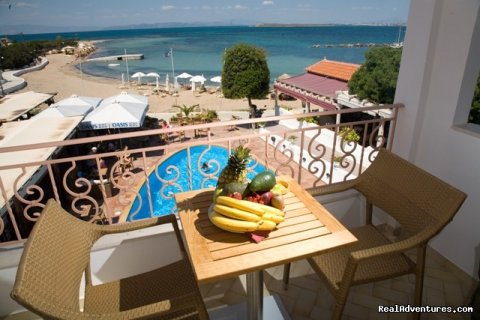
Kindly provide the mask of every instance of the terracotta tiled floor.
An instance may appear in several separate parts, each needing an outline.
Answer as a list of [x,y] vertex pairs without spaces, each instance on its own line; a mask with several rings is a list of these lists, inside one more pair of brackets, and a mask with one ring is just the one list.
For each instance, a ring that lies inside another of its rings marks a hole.
[[[284,290],[282,282],[283,266],[267,269],[264,274],[264,295],[270,295],[277,294],[281,299],[291,319],[329,319],[334,302],[334,299],[306,261],[303,260],[292,264],[290,283],[288,290]],[[412,319],[411,314],[382,314],[377,311],[379,305],[404,305],[413,303],[414,276],[404,276],[394,279],[355,287],[351,290],[343,316],[344,320],[383,319]],[[423,298],[423,304],[431,306],[467,306],[474,286],[470,278],[453,266],[435,251],[428,249]],[[232,305],[245,302],[245,276],[207,285],[202,285],[202,291],[208,308],[212,309],[227,305]],[[422,319],[442,320],[453,319],[470,319],[470,314],[422,314]]]

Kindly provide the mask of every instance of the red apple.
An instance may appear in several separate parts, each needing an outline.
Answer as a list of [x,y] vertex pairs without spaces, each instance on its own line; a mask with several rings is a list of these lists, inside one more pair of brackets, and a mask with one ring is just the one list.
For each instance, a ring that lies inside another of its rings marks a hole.
[[270,205],[271,201],[271,200],[273,196],[272,192],[268,191],[266,192],[265,192],[261,195],[261,199],[262,199],[264,204],[266,205]]

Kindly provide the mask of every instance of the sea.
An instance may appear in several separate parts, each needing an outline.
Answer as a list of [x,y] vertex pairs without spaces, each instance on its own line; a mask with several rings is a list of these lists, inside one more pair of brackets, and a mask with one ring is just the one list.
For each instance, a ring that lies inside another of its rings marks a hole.
[[[186,72],[192,75],[202,75],[208,79],[221,74],[224,51],[238,43],[246,43],[265,49],[272,81],[282,74],[295,75],[303,73],[305,68],[324,58],[334,60],[362,64],[365,59],[365,53],[368,49],[367,44],[386,45],[403,41],[406,26],[379,26],[329,25],[327,26],[289,27],[227,26],[116,30],[41,34],[17,35],[14,39],[21,41],[44,39],[73,38],[81,40],[102,40],[96,43],[97,51],[89,57],[98,57],[128,54],[144,54],[144,60],[138,60],[99,62],[83,62],[77,66],[83,73],[120,80],[127,77],[127,66],[129,77],[137,72],[149,73],[156,72],[164,80],[167,73],[171,76]],[[173,54],[168,57],[166,53],[171,49]]]

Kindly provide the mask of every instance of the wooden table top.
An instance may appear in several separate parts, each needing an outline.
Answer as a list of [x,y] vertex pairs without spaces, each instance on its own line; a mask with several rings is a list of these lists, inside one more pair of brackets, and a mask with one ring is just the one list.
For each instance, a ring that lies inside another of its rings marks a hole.
[[202,283],[224,279],[309,257],[325,252],[356,241],[355,237],[334,217],[302,187],[292,179],[285,178],[289,183],[290,191],[284,196],[286,207],[285,221],[279,224],[276,229],[271,232],[267,238],[259,243],[253,242],[247,234],[241,234],[224,231],[213,225],[208,218],[208,209],[212,201],[213,189],[207,189],[184,192],[175,195],[182,225],[187,245],[198,280]]

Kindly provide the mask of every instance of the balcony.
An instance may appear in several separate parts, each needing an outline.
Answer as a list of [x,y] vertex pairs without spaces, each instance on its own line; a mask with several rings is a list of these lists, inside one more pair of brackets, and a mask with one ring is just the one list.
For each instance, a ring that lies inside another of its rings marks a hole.
[[[79,218],[94,223],[127,223],[139,210],[138,201],[146,203],[147,216],[154,216],[154,190],[144,181],[160,180],[165,188],[179,185],[181,168],[173,164],[161,171],[162,163],[179,150],[186,149],[187,164],[186,181],[177,191],[187,191],[193,187],[193,170],[200,174],[200,184],[207,187],[214,182],[221,168],[213,168],[213,172],[202,172],[203,153],[194,161],[192,155],[193,147],[204,146],[206,151],[212,146],[222,146],[228,151],[237,145],[242,144],[252,149],[254,161],[251,167],[261,164],[279,174],[291,176],[306,189],[355,178],[374,160],[377,149],[381,147],[392,148],[398,113],[403,105],[369,106],[364,111],[381,113],[386,116],[366,120],[335,124],[316,125],[305,121],[314,117],[334,116],[359,112],[351,109],[307,114],[292,114],[279,108],[275,111],[280,115],[255,119],[221,121],[204,124],[190,124],[170,128],[92,137],[38,145],[30,145],[6,148],[2,152],[31,152],[35,150],[55,148],[56,156],[47,160],[23,163],[21,158],[14,164],[0,167],[0,172],[17,172],[8,185],[5,178],[11,174],[1,174],[0,183],[3,202],[0,258],[7,273],[15,270],[20,249],[46,200],[52,196],[68,211]],[[288,315],[293,319],[310,319],[328,318],[333,299],[304,260],[293,264],[289,291],[282,288],[282,267],[277,267],[266,270],[264,292],[280,299]],[[147,270],[157,263],[165,263],[159,256],[153,259],[137,254],[143,248],[153,248],[159,238],[168,243],[171,233],[167,230],[157,229],[147,233],[132,234],[124,238],[116,237],[100,241],[92,254],[94,278],[100,282]],[[429,248],[424,298],[424,305],[467,305],[474,283],[472,279],[433,249]],[[395,303],[412,304],[413,279],[405,277],[355,288],[352,292],[344,315],[346,319],[363,319],[388,316],[377,312],[378,305]],[[215,312],[219,307],[239,304],[245,302],[245,277],[240,277],[202,286],[202,292],[209,311]],[[360,207],[358,195],[347,194],[339,198],[316,198],[333,212],[344,212]],[[353,130],[361,135],[358,142],[347,141],[339,132]],[[383,227],[388,235],[395,236],[397,231],[386,222]],[[345,225],[354,225],[360,221],[338,216]],[[86,155],[78,150],[91,150],[92,145],[97,147],[97,152]],[[172,192],[160,192],[160,198],[172,198]],[[443,319],[437,315],[424,314],[425,319]],[[8,299],[9,288],[1,291],[2,299]],[[162,176],[166,171],[175,172],[169,177]],[[455,314],[460,319],[467,319],[463,314]],[[18,181],[28,181],[22,186]],[[405,313],[397,318],[407,318]],[[144,193],[139,192],[144,184]]]

